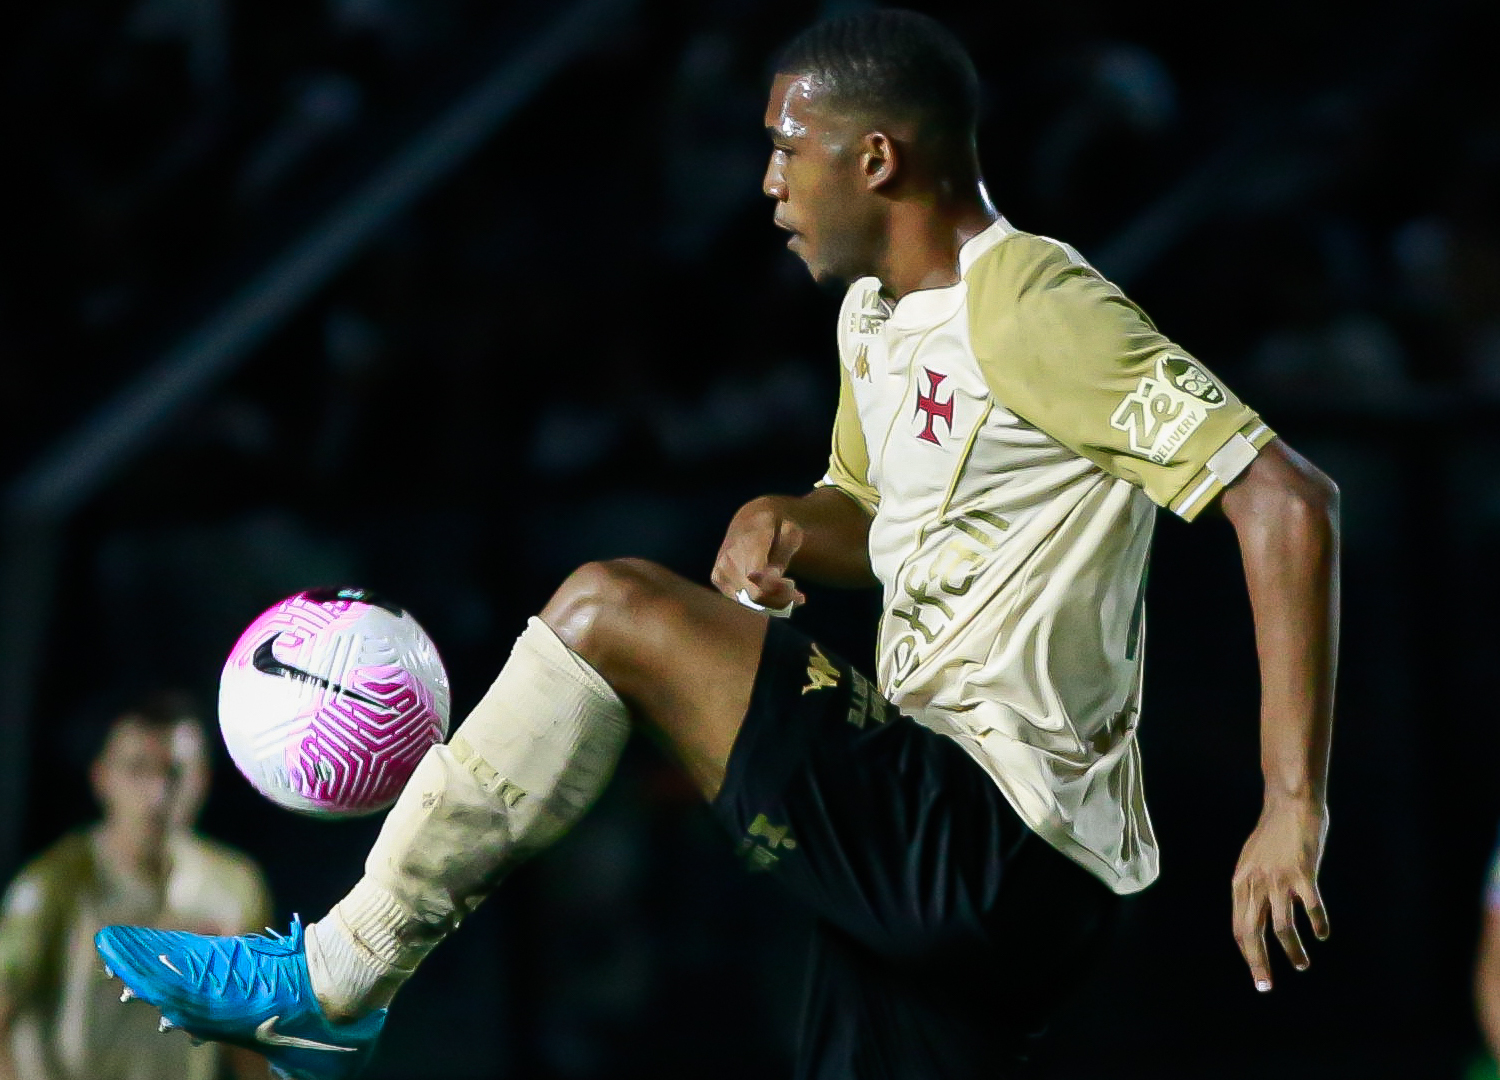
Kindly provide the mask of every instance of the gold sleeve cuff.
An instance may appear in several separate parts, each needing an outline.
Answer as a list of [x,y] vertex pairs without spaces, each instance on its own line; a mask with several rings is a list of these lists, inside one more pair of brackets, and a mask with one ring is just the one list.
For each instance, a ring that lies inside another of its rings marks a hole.
[[838,490],[859,504],[873,517],[878,510],[879,496],[869,487],[854,485],[831,474],[827,474],[814,484],[814,488],[832,487]]
[[1167,505],[1170,510],[1186,521],[1191,521],[1219,495],[1250,463],[1262,448],[1275,437],[1275,433],[1258,416],[1253,418],[1230,437]]

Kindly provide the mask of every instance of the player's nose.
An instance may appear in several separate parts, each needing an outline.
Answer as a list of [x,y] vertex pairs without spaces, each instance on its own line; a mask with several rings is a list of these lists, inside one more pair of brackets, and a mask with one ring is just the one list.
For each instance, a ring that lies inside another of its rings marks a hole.
[[762,187],[763,193],[779,202],[785,202],[787,198],[787,189],[784,175],[776,155],[772,154],[762,181]]

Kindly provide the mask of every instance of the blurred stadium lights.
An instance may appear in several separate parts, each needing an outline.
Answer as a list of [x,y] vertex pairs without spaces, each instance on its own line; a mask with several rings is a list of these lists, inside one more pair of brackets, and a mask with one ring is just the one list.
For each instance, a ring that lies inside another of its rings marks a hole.
[[248,358],[262,341],[295,314],[387,224],[460,166],[565,65],[634,8],[634,0],[581,0],[515,50],[510,48],[480,80],[337,205],[322,220],[273,259],[154,364],[36,462],[5,492],[0,529],[0,867],[15,867],[26,803],[27,733],[34,701],[34,674],[44,654],[56,559],[70,519],[121,469],[146,448],[161,430]]

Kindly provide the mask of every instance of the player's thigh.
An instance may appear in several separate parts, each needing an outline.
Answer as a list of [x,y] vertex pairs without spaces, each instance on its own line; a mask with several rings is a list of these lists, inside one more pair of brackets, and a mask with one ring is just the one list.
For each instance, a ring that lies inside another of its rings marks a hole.
[[858,671],[790,626],[770,625],[752,696],[714,812],[736,836],[749,867],[769,871],[826,920],[885,956],[925,961],[986,946],[995,928],[990,917],[1010,881],[1009,866],[1034,838],[987,775],[957,743],[900,714]]
[[542,612],[542,619],[609,682],[637,717],[664,738],[706,797],[712,799],[720,788],[729,756],[750,700],[767,618],[653,563],[631,558],[586,565],[570,576]]

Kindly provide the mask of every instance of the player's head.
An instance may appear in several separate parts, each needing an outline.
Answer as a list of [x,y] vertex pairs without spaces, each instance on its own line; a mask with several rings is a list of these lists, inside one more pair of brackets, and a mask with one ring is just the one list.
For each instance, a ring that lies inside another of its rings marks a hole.
[[185,699],[175,695],[154,695],[119,712],[109,724],[90,768],[90,782],[107,822],[131,831],[163,836],[178,823],[187,808],[196,816],[196,809],[185,806],[184,797],[188,795],[187,773],[179,733],[185,720],[196,723],[195,715],[184,711]]
[[778,58],[764,124],[774,146],[762,189],[777,202],[776,222],[794,233],[789,246],[805,261],[816,280],[848,280],[871,272],[883,256],[891,205],[902,198],[932,205],[954,187],[978,182],[975,139],[980,93],[974,67],[960,41],[933,19],[915,12],[887,9],[842,16],[812,26],[791,41]]

